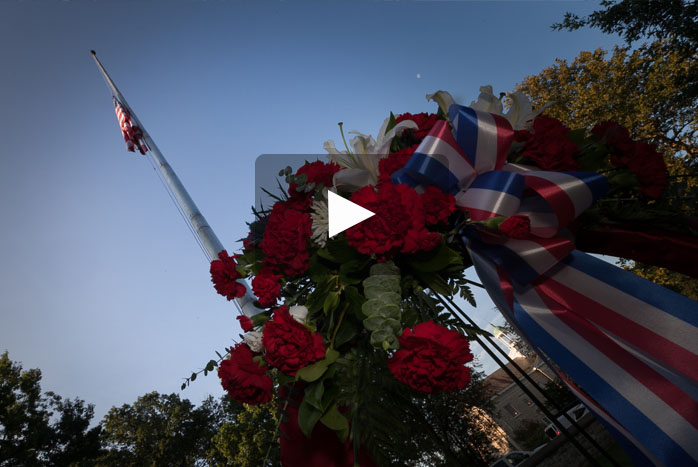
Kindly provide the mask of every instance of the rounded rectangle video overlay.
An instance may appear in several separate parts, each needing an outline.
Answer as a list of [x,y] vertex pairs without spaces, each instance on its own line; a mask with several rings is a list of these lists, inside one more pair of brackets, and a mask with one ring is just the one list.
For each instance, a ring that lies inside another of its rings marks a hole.
[[[255,162],[255,193],[254,218],[249,221],[250,231],[244,243],[246,253],[253,262],[258,262],[254,255],[263,254],[265,233],[270,228],[266,241],[282,242],[293,241],[294,232],[301,233],[310,230],[313,242],[320,244],[339,235],[347,229],[374,216],[373,212],[351,201],[351,194],[369,185],[376,186],[380,183],[407,183],[420,192],[425,181],[420,179],[417,171],[406,170],[410,163],[424,166],[424,162],[419,159],[408,162],[408,158],[394,159],[392,155],[339,153],[335,154],[265,154],[258,156]],[[430,171],[450,185],[449,177],[453,177],[448,168],[448,158],[436,155],[429,155]]]

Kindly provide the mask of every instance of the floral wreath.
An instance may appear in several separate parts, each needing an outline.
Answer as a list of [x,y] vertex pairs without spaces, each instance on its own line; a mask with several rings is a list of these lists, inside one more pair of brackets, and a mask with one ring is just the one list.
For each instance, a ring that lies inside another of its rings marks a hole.
[[[209,268],[216,291],[230,301],[247,293],[240,279],[249,279],[261,313],[237,317],[245,333],[217,368],[221,383],[232,399],[249,405],[271,402],[276,387],[287,403],[295,397],[294,422],[308,439],[318,423],[335,432],[340,443],[359,443],[354,431],[362,399],[356,374],[390,374],[395,381],[423,394],[461,390],[470,383],[472,356],[467,338],[485,331],[466,325],[439,305],[436,296],[459,296],[476,305],[464,271],[474,263],[473,244],[499,245],[512,240],[546,242],[554,236],[545,236],[539,213],[529,214],[522,208],[503,214],[495,208],[480,208],[455,188],[437,182],[442,178],[432,159],[421,159],[422,172],[414,168],[428,144],[453,144],[451,135],[462,131],[457,124],[470,115],[477,115],[480,132],[486,118],[497,124],[500,154],[491,168],[488,183],[503,174],[582,173],[604,174],[584,180],[594,197],[565,222],[553,201],[551,211],[558,216],[553,233],[568,232],[569,236],[602,231],[614,219],[633,229],[633,216],[618,213],[642,211],[644,217],[683,234],[695,234],[687,222],[676,222],[677,215],[653,208],[667,186],[667,171],[663,157],[652,144],[632,140],[627,129],[613,122],[603,122],[590,129],[572,129],[542,113],[547,105],[534,112],[528,98],[519,92],[507,95],[508,111],[504,113],[503,95],[496,97],[488,85],[468,108],[455,106],[452,97],[442,90],[427,97],[440,105],[437,113],[389,115],[376,138],[356,133],[340,152],[332,141],[326,141],[327,161],[309,161],[294,173],[290,167],[279,169],[287,184],[269,210],[256,211],[241,253],[231,256],[224,250]],[[328,189],[375,213],[372,217],[328,239]],[[481,175],[468,187],[471,192],[480,188]],[[477,166],[459,140],[462,156]],[[500,200],[512,194],[503,187],[497,192]],[[521,190],[524,197],[537,187],[528,184]]]

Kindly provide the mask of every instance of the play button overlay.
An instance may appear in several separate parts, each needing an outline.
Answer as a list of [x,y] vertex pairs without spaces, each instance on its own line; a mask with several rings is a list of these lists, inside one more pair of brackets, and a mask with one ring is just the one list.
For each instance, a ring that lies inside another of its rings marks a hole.
[[328,236],[332,237],[357,224],[375,215],[376,214],[350,201],[331,191],[328,191],[328,211],[329,223]]

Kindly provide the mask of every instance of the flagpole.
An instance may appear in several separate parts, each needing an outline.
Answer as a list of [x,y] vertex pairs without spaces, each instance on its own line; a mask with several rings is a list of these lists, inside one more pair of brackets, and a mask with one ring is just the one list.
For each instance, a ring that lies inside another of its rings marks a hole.
[[[111,78],[97,57],[95,51],[91,49],[91,54],[104,78],[114,95],[125,109],[130,113],[131,117],[141,130],[143,139],[147,145],[159,169],[185,214],[188,218],[207,253],[209,261],[217,259],[219,254],[224,248],[217,236],[186,190],[182,183],[155,143]],[[251,316],[264,311],[253,304],[256,299],[245,280],[238,281],[245,286],[246,292],[245,296],[235,299],[243,314]]]

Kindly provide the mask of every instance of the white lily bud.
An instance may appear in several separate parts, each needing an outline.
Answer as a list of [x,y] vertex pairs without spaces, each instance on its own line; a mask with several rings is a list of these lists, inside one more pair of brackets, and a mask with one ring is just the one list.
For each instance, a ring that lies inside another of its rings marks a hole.
[[290,315],[298,322],[302,324],[306,324],[306,319],[308,312],[308,308],[304,306],[291,306],[289,310]]
[[263,352],[262,336],[262,332],[251,331],[243,335],[243,339],[253,352]]

